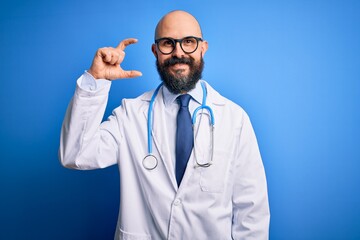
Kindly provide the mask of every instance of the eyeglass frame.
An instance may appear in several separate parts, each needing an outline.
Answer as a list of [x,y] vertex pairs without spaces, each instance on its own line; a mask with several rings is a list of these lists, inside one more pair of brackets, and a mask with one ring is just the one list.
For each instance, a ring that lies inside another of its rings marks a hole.
[[[179,43],[180,47],[184,53],[189,54],[193,53],[197,50],[199,45],[199,41],[203,42],[204,41],[202,38],[193,36],[187,36],[185,37],[180,39],[176,39],[169,37],[165,37],[157,39],[155,39],[155,43],[160,52],[165,55],[169,55],[173,53],[176,48],[177,43]],[[196,47],[193,51],[189,52],[184,50],[182,46],[182,41],[187,38],[194,38],[196,41]],[[174,45],[174,46],[171,52],[167,53],[165,53],[160,50],[159,43],[161,40],[165,40],[163,39],[171,40]]]

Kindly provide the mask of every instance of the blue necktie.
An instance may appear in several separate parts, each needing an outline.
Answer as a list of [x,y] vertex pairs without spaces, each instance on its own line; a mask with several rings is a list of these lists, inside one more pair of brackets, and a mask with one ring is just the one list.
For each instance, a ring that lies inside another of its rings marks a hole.
[[183,94],[185,95],[181,95],[177,98],[180,106],[177,117],[176,143],[176,178],[178,186],[179,186],[184,174],[187,164],[189,158],[193,147],[193,132],[190,112],[189,111],[188,106],[191,96],[187,94]]

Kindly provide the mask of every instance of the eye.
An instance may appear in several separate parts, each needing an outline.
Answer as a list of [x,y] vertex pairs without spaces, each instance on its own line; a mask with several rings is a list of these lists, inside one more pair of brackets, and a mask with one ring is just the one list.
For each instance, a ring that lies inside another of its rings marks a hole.
[[195,45],[196,43],[196,39],[191,37],[187,37],[189,38],[186,38],[182,40],[182,44],[187,45],[185,46]]
[[172,47],[173,45],[173,41],[170,39],[163,39],[160,43],[162,46],[167,47]]

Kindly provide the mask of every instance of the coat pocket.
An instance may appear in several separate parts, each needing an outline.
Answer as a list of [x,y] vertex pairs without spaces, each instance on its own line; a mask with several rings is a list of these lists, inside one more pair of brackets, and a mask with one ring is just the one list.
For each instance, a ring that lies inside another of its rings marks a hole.
[[121,229],[120,230],[120,240],[151,240],[151,236],[147,234],[133,233],[127,232]]
[[225,182],[227,178],[228,180],[227,171],[228,167],[229,157],[226,151],[215,151],[214,154],[212,165],[208,167],[201,167],[200,172],[200,183],[199,183],[202,191],[204,192],[215,193],[222,193],[224,190]]

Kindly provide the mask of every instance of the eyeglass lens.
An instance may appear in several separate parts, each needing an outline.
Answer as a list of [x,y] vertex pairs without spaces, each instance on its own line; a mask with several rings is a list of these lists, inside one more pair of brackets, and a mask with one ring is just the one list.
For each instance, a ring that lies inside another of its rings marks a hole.
[[181,49],[186,53],[188,53],[188,54],[193,52],[197,49],[198,45],[198,39],[194,37],[186,37],[182,39],[180,39],[164,38],[159,40],[158,43],[159,50],[164,54],[169,54],[173,52],[175,48],[176,44],[176,42],[179,42],[180,44]]

